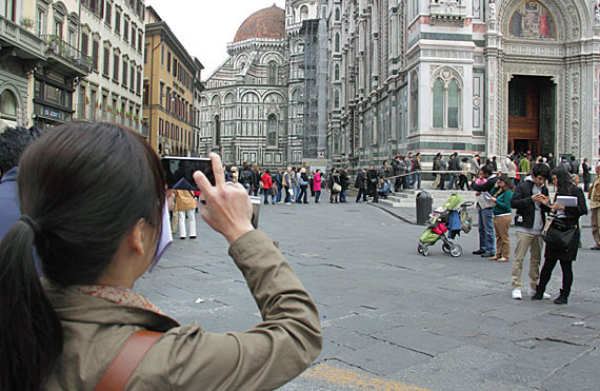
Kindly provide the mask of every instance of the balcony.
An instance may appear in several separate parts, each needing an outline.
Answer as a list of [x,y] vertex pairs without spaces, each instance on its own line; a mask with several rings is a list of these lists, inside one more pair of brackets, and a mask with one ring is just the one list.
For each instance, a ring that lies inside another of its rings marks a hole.
[[24,29],[17,24],[5,18],[0,16],[0,46],[3,49],[7,49],[11,47],[15,48],[17,57],[25,59],[41,60],[45,60],[44,49],[44,41],[40,38]]
[[463,27],[464,26],[466,15],[466,6],[462,0],[431,0],[430,7],[430,21],[431,25],[447,25]]
[[85,55],[67,42],[63,40],[58,36],[54,35],[47,35],[43,37],[45,44],[46,55],[49,62],[54,64],[57,71],[67,75],[83,77],[88,75],[91,71],[93,62],[91,57]]

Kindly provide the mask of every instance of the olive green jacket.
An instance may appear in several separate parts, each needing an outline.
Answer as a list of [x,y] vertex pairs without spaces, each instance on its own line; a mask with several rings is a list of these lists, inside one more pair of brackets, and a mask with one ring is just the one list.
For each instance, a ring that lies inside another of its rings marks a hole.
[[93,390],[104,372],[128,338],[139,329],[164,332],[164,336],[149,350],[127,385],[126,390],[264,390],[277,388],[300,374],[317,358],[322,346],[320,321],[316,307],[289,264],[269,238],[261,231],[252,231],[237,240],[229,249],[229,253],[243,274],[261,312],[263,322],[248,331],[219,334],[206,332],[196,323],[183,327],[170,318],[151,311],[125,306],[68,289],[60,289],[43,280],[44,287],[62,322],[65,342],[63,351],[47,380],[44,390]]

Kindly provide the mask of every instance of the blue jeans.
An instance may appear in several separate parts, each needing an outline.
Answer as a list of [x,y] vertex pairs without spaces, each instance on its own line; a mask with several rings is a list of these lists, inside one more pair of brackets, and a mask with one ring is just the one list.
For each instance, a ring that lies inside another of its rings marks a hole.
[[345,190],[343,190],[340,194],[340,202],[346,202],[347,190],[346,188]]
[[413,183],[417,183],[417,189],[421,189],[421,176],[419,172],[415,172],[417,173],[413,174]]
[[479,243],[480,249],[487,253],[495,255],[496,254],[495,243],[495,232],[493,224],[493,208],[486,209],[478,209],[479,227]]
[[279,203],[281,202],[282,194],[282,186],[278,186],[278,190],[277,194],[275,198],[275,202]]
[[289,203],[290,201],[290,196],[289,191],[290,187],[285,187],[284,185],[283,190],[285,193],[285,198],[284,203]]
[[[265,189],[267,188],[263,189],[264,200],[264,204],[268,204],[268,198],[270,194],[270,189]],[[272,202],[274,202],[273,197],[274,196],[271,196]]]
[[320,198],[321,193],[320,189],[319,191],[315,191],[315,203],[318,203]]
[[243,184],[243,185],[246,190],[249,196],[250,194],[251,196],[250,191],[251,193],[251,188],[250,184],[246,183]]

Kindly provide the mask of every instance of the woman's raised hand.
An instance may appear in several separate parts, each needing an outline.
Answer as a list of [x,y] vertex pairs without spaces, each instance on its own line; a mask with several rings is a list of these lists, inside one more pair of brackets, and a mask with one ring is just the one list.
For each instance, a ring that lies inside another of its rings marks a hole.
[[193,176],[195,181],[201,191],[201,216],[214,230],[222,234],[228,241],[231,244],[246,233],[254,229],[251,223],[252,211],[252,207],[251,202],[244,187],[240,184],[235,184],[231,182],[226,182],[222,163],[220,157],[212,152],[209,156],[211,161],[215,179],[215,186],[213,186],[202,172],[196,171]]

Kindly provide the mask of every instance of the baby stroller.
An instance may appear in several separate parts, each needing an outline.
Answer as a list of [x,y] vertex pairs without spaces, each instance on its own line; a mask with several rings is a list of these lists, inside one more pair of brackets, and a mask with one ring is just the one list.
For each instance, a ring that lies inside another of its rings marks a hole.
[[[455,192],[443,205],[430,215],[427,228],[422,234],[419,239],[418,252],[424,256],[428,256],[428,249],[440,240],[443,242],[442,247],[443,252],[449,254],[453,257],[460,257],[462,254],[462,246],[455,244],[451,240],[462,232],[469,233],[472,227],[472,220],[467,209],[475,204],[472,201],[464,202],[464,198]],[[451,232],[448,236],[445,233]]]

